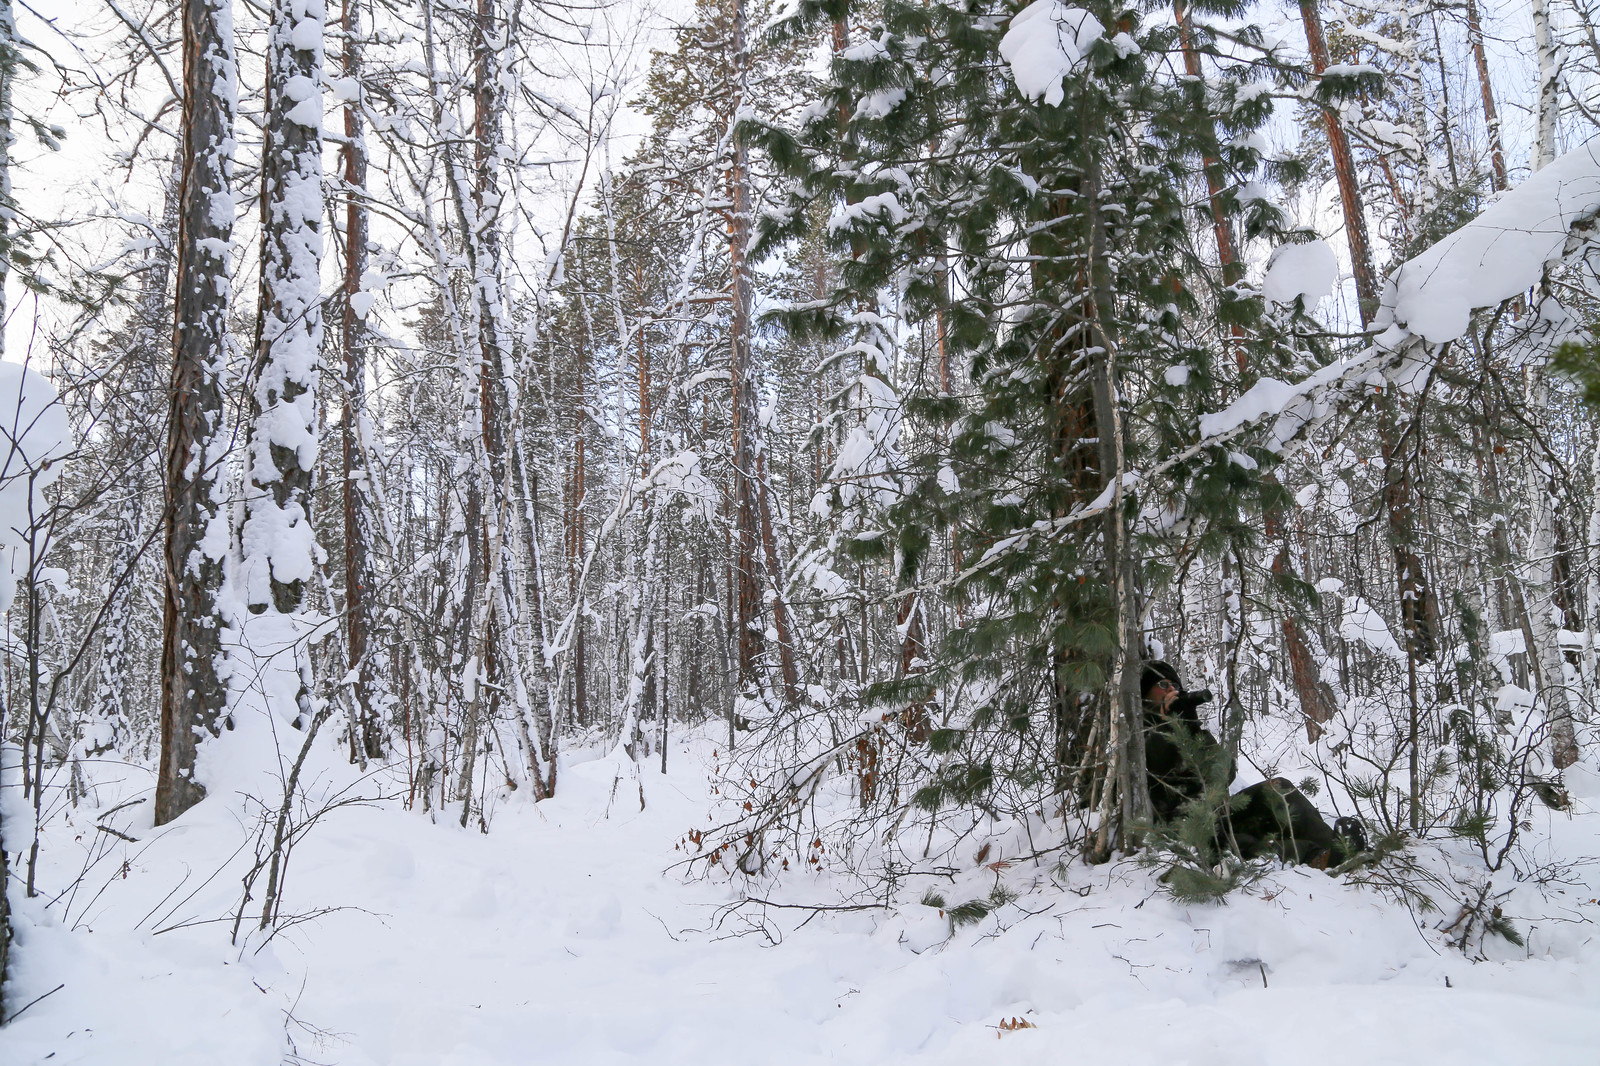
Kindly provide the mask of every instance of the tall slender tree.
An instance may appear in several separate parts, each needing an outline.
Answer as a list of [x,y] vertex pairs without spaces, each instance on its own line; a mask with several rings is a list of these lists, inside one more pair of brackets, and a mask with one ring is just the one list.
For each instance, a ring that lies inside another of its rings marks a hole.
[[347,100],[344,112],[344,140],[345,250],[341,343],[343,357],[341,439],[346,648],[355,677],[354,698],[357,720],[351,727],[351,747],[367,758],[381,758],[384,748],[383,693],[374,628],[372,545],[372,487],[368,466],[370,424],[366,404],[366,347],[370,340],[364,322],[374,296],[365,290],[369,235],[367,174],[368,162],[363,119],[361,0],[342,0],[342,77]]
[[172,821],[204,796],[204,787],[194,779],[196,747],[200,739],[219,730],[227,692],[219,671],[224,620],[220,599],[224,559],[229,547],[228,520],[221,491],[226,459],[223,426],[234,205],[232,183],[237,76],[231,0],[184,0],[182,33],[184,45],[183,163],[176,256],[176,314],[166,466],[164,613],[161,669],[161,759],[155,806],[156,824]]
[[306,585],[314,576],[318,553],[311,517],[312,483],[319,443],[316,388],[320,370],[323,325],[319,267],[323,250],[322,123],[324,7],[320,0],[275,0],[268,37],[266,125],[262,157],[261,276],[256,345],[251,375],[251,418],[248,432],[244,516],[240,531],[242,595],[248,611],[293,615],[300,610]]

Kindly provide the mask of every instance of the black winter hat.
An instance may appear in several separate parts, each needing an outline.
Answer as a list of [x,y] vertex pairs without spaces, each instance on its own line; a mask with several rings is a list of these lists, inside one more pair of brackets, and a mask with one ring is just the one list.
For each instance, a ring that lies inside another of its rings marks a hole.
[[1153,660],[1146,663],[1142,671],[1140,690],[1141,695],[1147,694],[1153,686],[1163,680],[1170,681],[1181,690],[1184,688],[1176,670],[1168,663],[1162,660]]

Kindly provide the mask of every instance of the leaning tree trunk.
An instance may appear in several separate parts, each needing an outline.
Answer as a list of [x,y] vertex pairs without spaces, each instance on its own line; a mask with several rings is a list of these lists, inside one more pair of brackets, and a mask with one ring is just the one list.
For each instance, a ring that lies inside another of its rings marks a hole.
[[1495,192],[1505,191],[1509,185],[1500,121],[1492,86],[1478,9],[1475,0],[1465,0],[1465,12],[1468,34],[1473,51],[1488,139],[1491,161],[1492,186]]
[[237,93],[231,0],[184,0],[182,37],[184,48],[183,164],[176,262],[176,315],[166,467],[164,612],[161,669],[161,756],[153,818],[158,825],[171,821],[205,796],[193,775],[198,738],[218,731],[227,693],[219,672],[223,620],[219,600],[228,523],[219,483],[224,471],[222,424],[233,210],[231,192],[234,115]]
[[[1419,717],[1417,678],[1419,663],[1432,658],[1435,648],[1436,611],[1424,561],[1416,548],[1415,521],[1416,505],[1409,458],[1401,453],[1408,442],[1399,425],[1399,404],[1393,388],[1384,388],[1378,402],[1378,430],[1385,467],[1385,509],[1407,643],[1408,667],[1408,732],[1411,829],[1416,830],[1420,824],[1418,727]],[[1380,302],[1362,200],[1350,146],[1336,110],[1324,107],[1324,119],[1340,194],[1363,328],[1368,328]],[[1320,75],[1330,62],[1316,0],[1299,0],[1313,70]]]
[[[1367,326],[1378,305],[1379,295],[1360,190],[1348,138],[1336,110],[1326,106],[1323,110],[1325,127],[1340,195],[1363,325]],[[1313,71],[1320,76],[1329,65],[1329,54],[1316,0],[1300,0],[1300,7]]]
[[[1208,202],[1224,285],[1233,285],[1243,277],[1244,269],[1239,259],[1232,220],[1226,212],[1223,194],[1226,187],[1226,177],[1219,159],[1214,156],[1208,156],[1201,160],[1208,191]],[[1203,103],[1206,92],[1201,59],[1197,45],[1192,19],[1184,0],[1174,0],[1174,17],[1178,28],[1180,45],[1184,56],[1185,69]],[[1245,369],[1243,350],[1241,346],[1238,351],[1241,372]]]

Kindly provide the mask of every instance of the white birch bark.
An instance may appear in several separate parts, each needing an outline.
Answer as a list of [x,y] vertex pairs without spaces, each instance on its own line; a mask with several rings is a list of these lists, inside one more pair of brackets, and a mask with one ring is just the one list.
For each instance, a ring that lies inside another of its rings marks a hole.
[[1555,146],[1559,81],[1561,61],[1558,42],[1552,31],[1549,0],[1532,0],[1532,14],[1539,75],[1536,114],[1536,127],[1531,166],[1535,173],[1555,159]]
[[[1547,458],[1536,449],[1528,466],[1524,491],[1531,506],[1528,546],[1522,574],[1526,590],[1528,630],[1534,646],[1528,649],[1528,658],[1549,725],[1551,762],[1560,771],[1577,761],[1578,752],[1574,729],[1571,695],[1565,674],[1566,662],[1560,643],[1556,615],[1554,570],[1555,544],[1553,521],[1554,478]],[[1530,410],[1540,419],[1549,406],[1548,386],[1540,369],[1529,370],[1528,402]]]

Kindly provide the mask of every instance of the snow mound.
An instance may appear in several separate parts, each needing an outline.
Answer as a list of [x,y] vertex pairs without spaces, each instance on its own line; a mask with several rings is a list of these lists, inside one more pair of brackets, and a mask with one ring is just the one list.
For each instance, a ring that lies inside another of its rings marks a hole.
[[[489,834],[457,825],[456,806],[405,809],[406,776],[395,766],[354,783],[366,800],[326,810],[294,849],[282,912],[296,919],[274,939],[229,943],[242,873],[253,860],[254,813],[215,794],[172,825],[153,828],[147,794],[149,771],[111,760],[86,764],[89,792],[78,807],[59,802],[40,854],[40,896],[18,901],[13,1004],[37,1003],[0,1031],[0,1063],[102,1066],[276,1066],[287,1061],[356,1066],[593,1066],[772,1063],[788,1066],[1039,1066],[1104,1061],[1126,1066],[1391,1063],[1592,1065],[1600,1015],[1600,962],[1592,866],[1550,891],[1508,880],[1505,913],[1525,935],[1525,946],[1492,940],[1477,963],[1447,945],[1456,899],[1418,917],[1352,875],[1336,878],[1306,867],[1275,868],[1223,905],[1182,904],[1161,891],[1157,871],[1126,861],[1094,866],[1032,851],[1028,831],[976,841],[937,883],[910,884],[882,909],[811,911],[805,905],[837,903],[860,884],[847,872],[787,870],[745,898],[737,881],[682,876],[686,826],[707,824],[719,739],[685,730],[672,744],[667,774],[650,765],[617,796],[613,761],[563,762],[558,795],[535,806],[517,794],[493,806]],[[1600,838],[1592,805],[1579,799],[1570,812],[1530,811],[1535,832],[1567,854],[1594,854]],[[1002,885],[1016,895],[976,921],[952,922],[951,909],[917,901],[930,886],[952,905],[985,897]],[[1470,861],[1470,845],[1449,838],[1415,847],[1412,858],[1433,875]],[[331,728],[319,743],[330,763],[305,779],[334,775],[341,748]]]
[[1051,107],[1061,104],[1064,98],[1063,79],[1078,67],[1091,46],[1104,35],[1104,28],[1090,13],[1055,0],[1037,0],[1014,17],[999,47],[1000,54],[1010,65],[1012,76],[1023,96],[1031,101],[1043,98]]
[[1562,156],[1512,190],[1470,222],[1399,268],[1387,286],[1379,325],[1396,324],[1434,344],[1455,340],[1466,332],[1472,310],[1500,303],[1537,283],[1546,265],[1561,258],[1572,226],[1600,211],[1600,140],[1595,140]]

